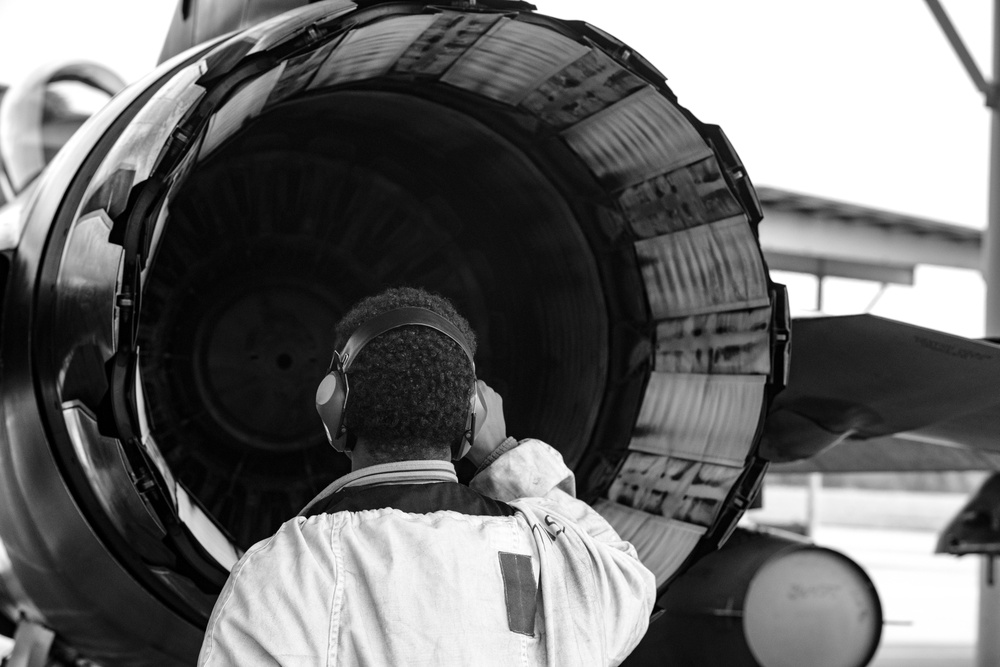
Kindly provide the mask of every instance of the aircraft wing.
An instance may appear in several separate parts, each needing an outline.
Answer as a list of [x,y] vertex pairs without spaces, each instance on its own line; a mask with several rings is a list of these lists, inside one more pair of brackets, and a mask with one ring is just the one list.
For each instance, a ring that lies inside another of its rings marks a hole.
[[915,432],[866,440],[848,439],[812,458],[773,465],[770,471],[782,473],[833,472],[841,473],[860,472],[929,472],[985,470],[1000,470],[1000,453],[952,445],[922,438]]
[[995,435],[1000,427],[1000,347],[984,341],[972,340],[869,315],[796,320],[793,327],[795,348],[788,387],[774,400],[766,422],[762,452],[778,465],[773,469],[786,472],[990,469],[1000,465],[1000,444]]

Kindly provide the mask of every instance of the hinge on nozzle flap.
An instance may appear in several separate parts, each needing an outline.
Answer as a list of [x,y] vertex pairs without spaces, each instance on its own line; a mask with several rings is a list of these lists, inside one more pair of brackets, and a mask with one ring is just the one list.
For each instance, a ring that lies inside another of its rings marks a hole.
[[671,102],[676,103],[676,98],[666,84],[666,76],[661,72],[647,59],[619,39],[598,27],[584,21],[568,20],[558,20],[576,31],[582,36],[584,43],[595,46],[622,65],[631,70],[667,96]]
[[135,375],[138,364],[138,355],[133,353],[124,357],[117,354],[112,358],[111,385],[109,389],[110,406],[116,429],[115,436],[119,440],[134,485],[164,535],[163,542],[180,557],[173,567],[179,573],[189,578],[203,592],[212,594],[220,591],[228,576],[228,570],[220,565],[214,557],[206,551],[182,521],[167,489],[167,483],[154,461],[143,445],[141,430],[138,424],[136,395],[130,388],[135,386]]
[[777,283],[771,283],[769,290],[771,306],[770,340],[771,368],[767,382],[772,396],[788,385],[789,378],[791,358],[792,327],[787,289],[784,285]]
[[769,461],[755,457],[752,462],[744,471],[732,490],[716,523],[716,533],[712,537],[717,548],[724,545],[732,534],[744,512],[749,509],[755,499],[759,495],[765,475],[770,465]]
[[754,229],[763,217],[762,208],[746,169],[722,128],[716,125],[701,124],[704,137],[714,151],[720,163],[725,178],[739,200],[749,218]]

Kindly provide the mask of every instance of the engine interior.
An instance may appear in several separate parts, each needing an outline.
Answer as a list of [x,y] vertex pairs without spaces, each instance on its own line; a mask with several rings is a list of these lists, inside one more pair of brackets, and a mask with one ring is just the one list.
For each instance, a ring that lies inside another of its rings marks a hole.
[[566,198],[524,151],[481,122],[433,102],[396,93],[345,91],[312,96],[282,105],[255,120],[207,160],[193,168],[169,204],[167,221],[148,272],[141,319],[140,356],[153,436],[175,474],[244,547],[271,533],[329,482],[349,470],[347,459],[329,448],[313,406],[313,394],[333,352],[332,331],[337,318],[358,299],[392,285],[416,285],[448,296],[469,319],[479,338],[476,373],[504,394],[510,433],[554,442],[572,459],[578,459],[594,425],[594,410],[606,383],[608,315],[593,253]]

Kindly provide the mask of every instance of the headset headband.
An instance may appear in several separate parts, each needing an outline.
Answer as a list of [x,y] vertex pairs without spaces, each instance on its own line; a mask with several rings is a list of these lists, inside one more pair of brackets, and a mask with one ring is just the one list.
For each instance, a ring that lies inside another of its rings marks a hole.
[[[424,326],[435,330],[449,337],[459,345],[468,358],[475,376],[475,366],[472,353],[462,332],[446,318],[428,309],[416,307],[404,307],[385,312],[366,321],[351,335],[340,352],[335,352],[326,376],[317,388],[316,397],[316,407],[322,420],[331,444],[339,451],[349,451],[348,443],[340,444],[346,433],[344,417],[349,394],[348,370],[364,346],[377,337],[393,329],[405,326]],[[486,417],[485,403],[473,382],[471,400],[466,435],[451,446],[453,459],[458,460],[467,452]]]
[[425,308],[417,307],[402,307],[385,312],[366,321],[352,334],[339,354],[335,353],[331,365],[331,371],[339,362],[341,371],[347,371],[362,349],[373,339],[393,329],[411,325],[428,327],[443,333],[457,343],[467,356],[474,372],[475,366],[473,355],[461,331],[450,321],[437,313]]

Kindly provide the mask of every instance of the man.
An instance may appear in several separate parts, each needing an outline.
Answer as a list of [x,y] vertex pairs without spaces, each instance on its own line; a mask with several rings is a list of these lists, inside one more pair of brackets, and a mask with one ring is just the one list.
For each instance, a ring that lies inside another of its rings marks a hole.
[[[645,633],[655,594],[654,576],[637,560],[635,549],[588,505],[574,498],[574,477],[556,450],[537,440],[507,438],[501,397],[474,375],[475,338],[467,323],[444,298],[411,288],[395,288],[360,302],[339,323],[336,333],[337,356],[317,393],[317,404],[332,443],[351,457],[352,472],[332,484],[273,536],[253,546],[234,568],[212,614],[198,665],[570,665],[614,665],[624,660]],[[452,460],[465,455],[478,469],[469,486],[459,485]]]

